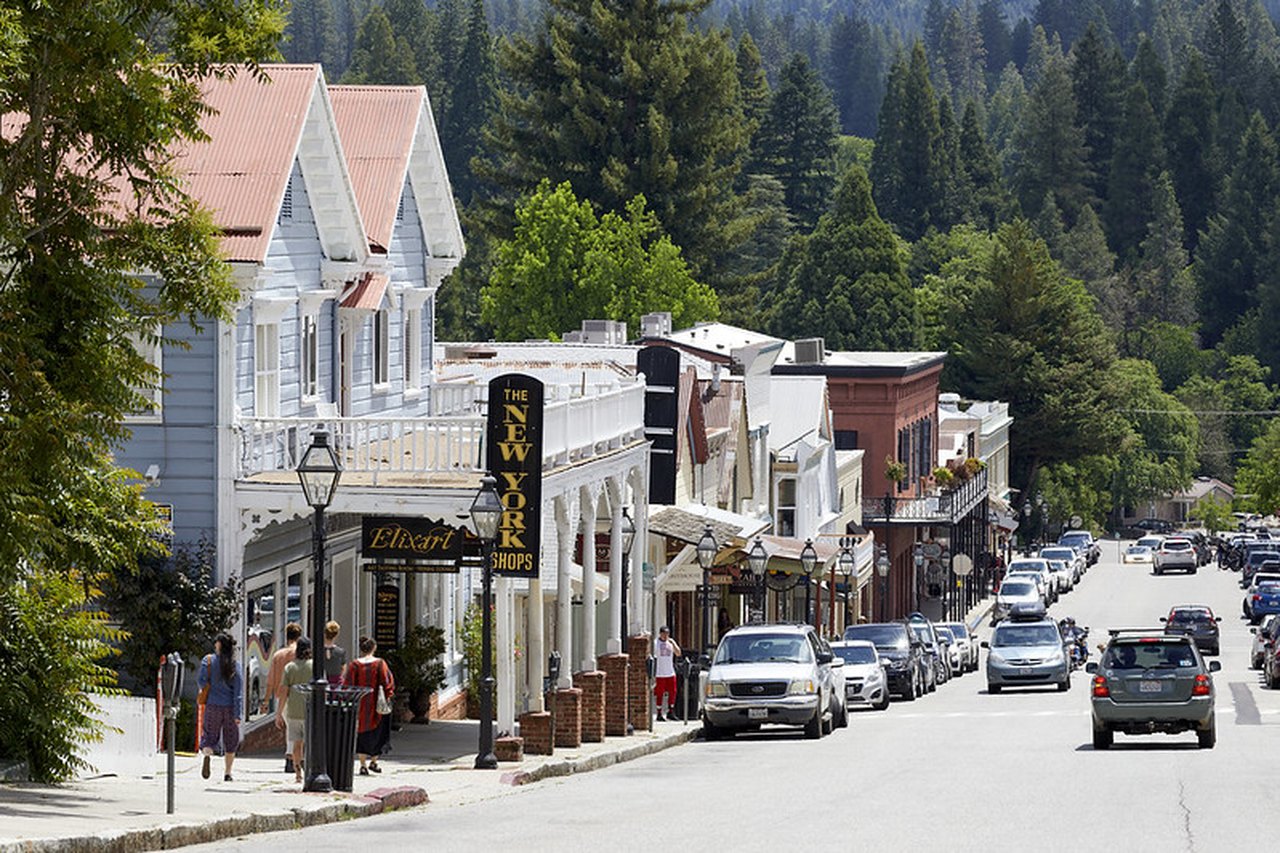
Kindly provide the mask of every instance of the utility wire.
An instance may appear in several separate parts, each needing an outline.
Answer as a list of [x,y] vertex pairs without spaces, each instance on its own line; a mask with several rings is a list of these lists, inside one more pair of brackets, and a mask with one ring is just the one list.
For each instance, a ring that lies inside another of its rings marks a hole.
[[1177,410],[1161,409],[1117,409],[1116,411],[1123,413],[1144,414],[1192,415],[1196,416],[1208,415],[1225,416],[1271,416],[1280,415],[1280,410],[1187,410],[1181,409]]

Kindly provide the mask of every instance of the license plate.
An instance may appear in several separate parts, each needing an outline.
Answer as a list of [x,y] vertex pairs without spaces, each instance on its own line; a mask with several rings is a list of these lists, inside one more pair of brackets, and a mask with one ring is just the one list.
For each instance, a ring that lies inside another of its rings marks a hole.
[[1024,667],[1020,669],[1020,674],[1028,676],[1034,674],[1033,668],[1028,667]]
[[768,709],[764,708],[750,708],[748,711],[748,720],[764,720],[768,718]]
[[1163,682],[1154,680],[1141,680],[1138,685],[1138,689],[1140,693],[1160,693],[1163,689]]

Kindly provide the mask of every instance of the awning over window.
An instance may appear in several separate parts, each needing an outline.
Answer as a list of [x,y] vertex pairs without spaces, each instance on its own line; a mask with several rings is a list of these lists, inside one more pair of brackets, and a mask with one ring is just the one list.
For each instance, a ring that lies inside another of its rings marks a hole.
[[376,272],[366,272],[351,286],[346,290],[340,303],[340,308],[349,310],[362,311],[375,311],[379,309],[382,303],[389,280],[388,276],[384,273]]

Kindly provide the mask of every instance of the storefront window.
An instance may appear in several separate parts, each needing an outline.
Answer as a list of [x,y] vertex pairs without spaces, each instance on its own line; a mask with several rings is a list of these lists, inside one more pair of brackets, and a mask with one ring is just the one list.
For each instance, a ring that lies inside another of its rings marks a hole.
[[265,694],[270,658],[275,649],[275,638],[278,632],[276,617],[276,598],[274,585],[265,585],[253,589],[246,595],[246,637],[244,658],[246,708],[244,720],[250,720],[260,715],[264,700],[270,699]]

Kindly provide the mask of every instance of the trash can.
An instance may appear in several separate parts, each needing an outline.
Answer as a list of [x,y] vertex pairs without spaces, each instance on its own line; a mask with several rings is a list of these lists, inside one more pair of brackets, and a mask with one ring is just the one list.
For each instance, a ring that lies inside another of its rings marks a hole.
[[329,777],[334,790],[350,792],[353,788],[357,718],[361,699],[372,691],[366,687],[348,687],[330,686],[325,695],[324,733]]

